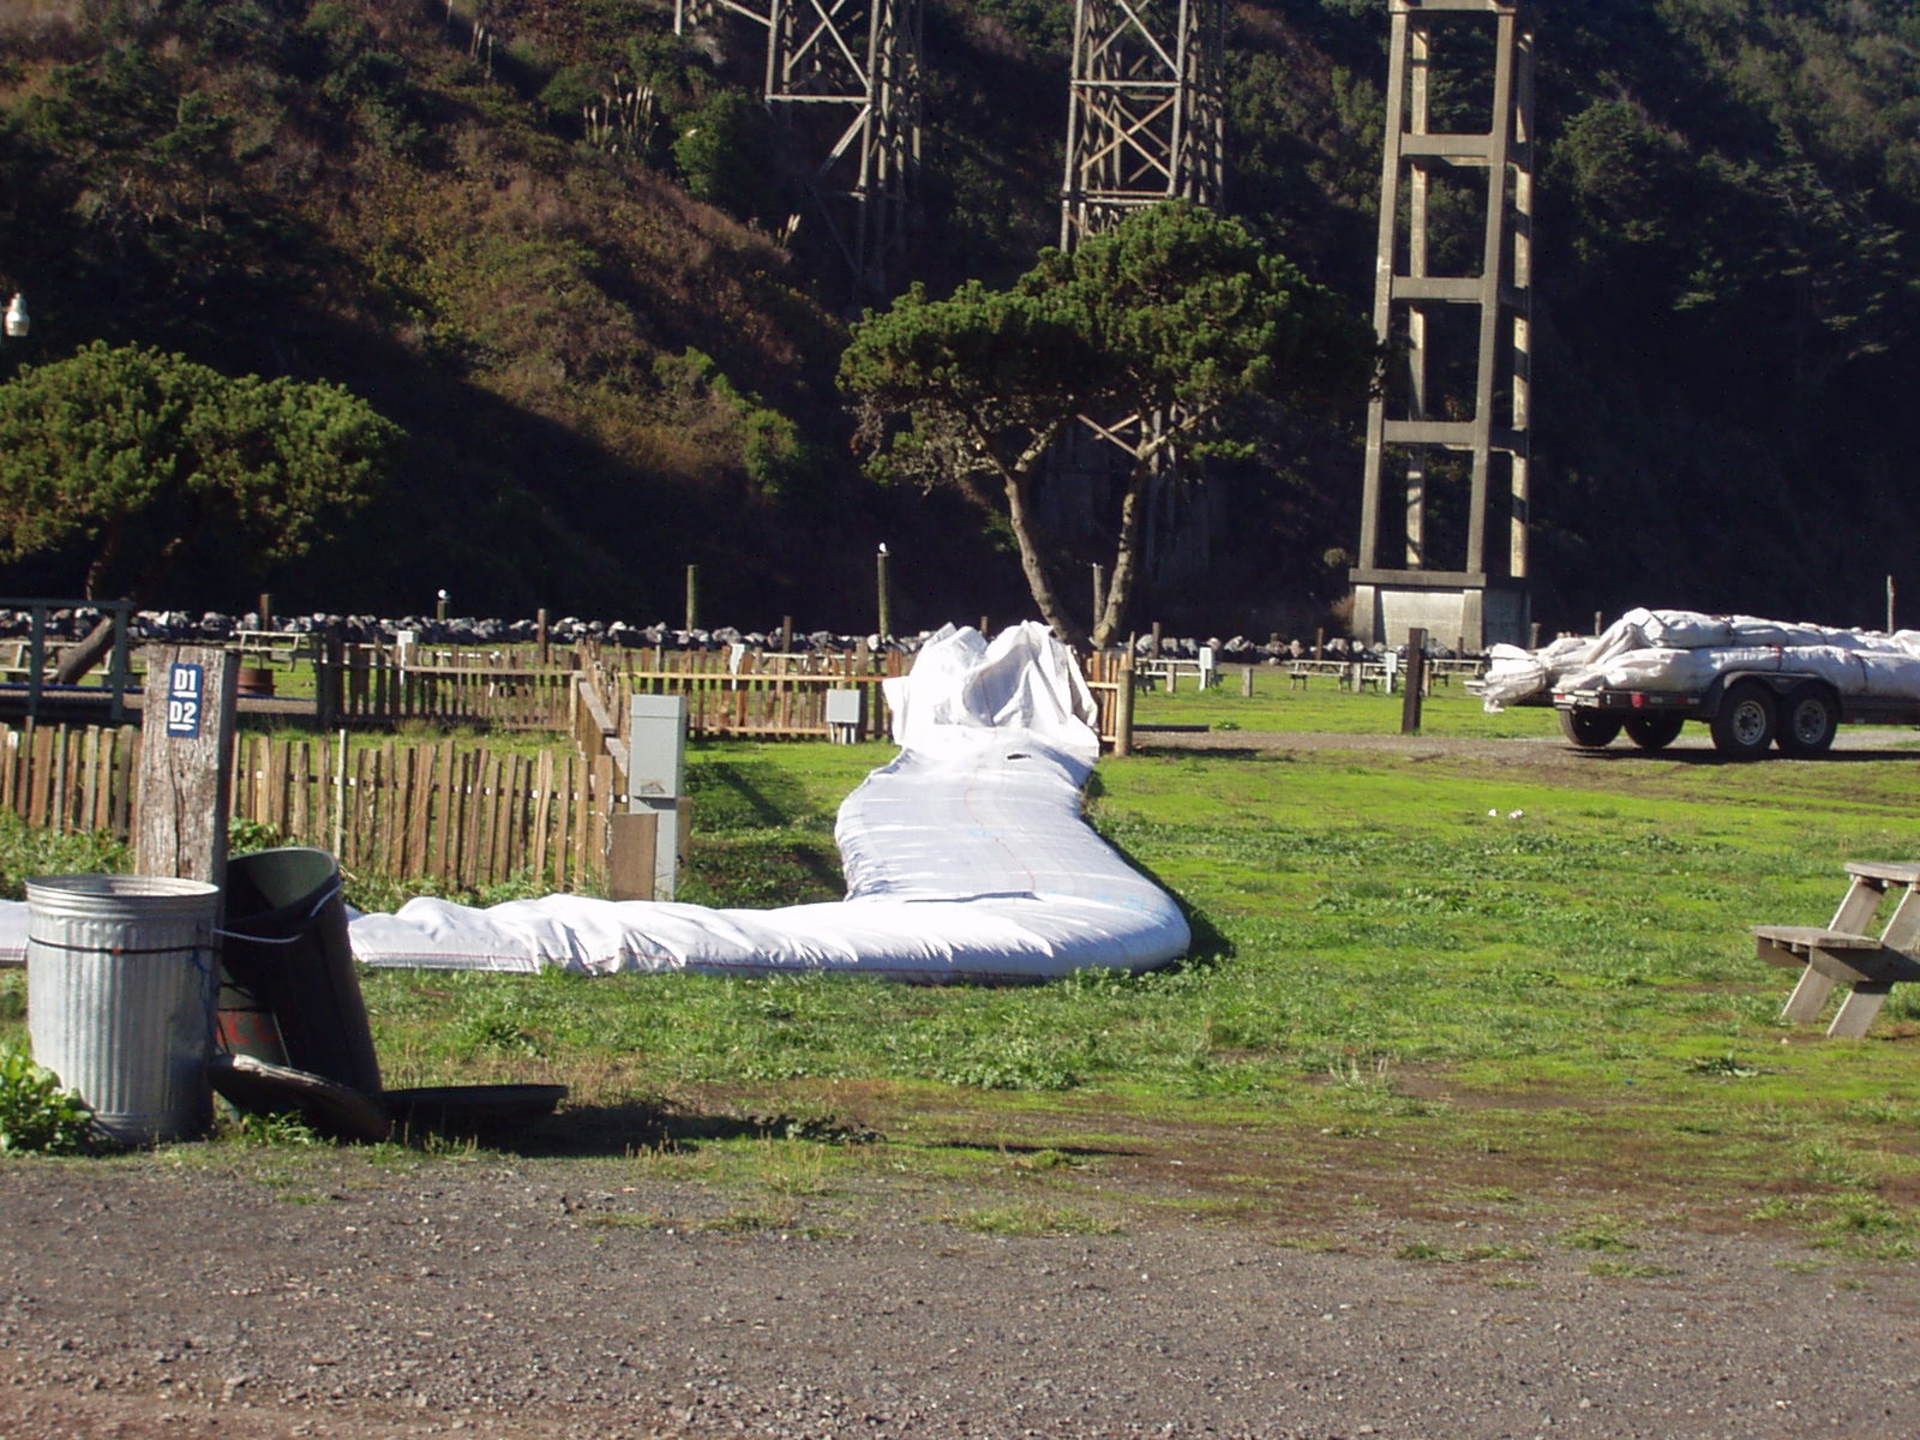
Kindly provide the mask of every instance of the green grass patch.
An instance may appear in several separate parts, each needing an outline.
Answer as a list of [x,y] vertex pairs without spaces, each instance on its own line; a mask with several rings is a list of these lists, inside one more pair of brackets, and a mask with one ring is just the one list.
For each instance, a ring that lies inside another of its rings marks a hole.
[[[1160,689],[1140,693],[1136,702],[1136,724],[1203,724],[1222,731],[1340,734],[1397,734],[1401,731],[1404,697],[1370,690],[1356,693],[1340,688],[1331,677],[1315,677],[1302,688],[1291,683],[1286,667],[1254,666],[1254,696],[1243,695],[1245,666],[1224,668],[1221,683],[1202,693],[1186,681],[1171,695]],[[1490,716],[1458,679],[1438,686],[1422,702],[1421,734],[1483,738],[1541,738],[1560,735],[1557,713],[1548,707],[1517,707]]]
[[1597,1278],[1640,1279],[1666,1278],[1684,1273],[1681,1269],[1656,1263],[1618,1260],[1598,1260],[1588,1264],[1587,1273]]
[[1124,1230],[1118,1223],[1074,1208],[1036,1204],[1017,1204],[986,1207],[942,1216],[943,1221],[958,1228],[980,1234],[998,1236],[1100,1236],[1121,1234]]
[[[1184,904],[1196,934],[1190,958],[1151,976],[1088,975],[1030,987],[915,987],[831,974],[761,979],[371,972],[362,977],[390,1085],[559,1080],[574,1094],[539,1142],[556,1154],[615,1155],[653,1178],[738,1191],[747,1210],[882,1188],[1005,1192],[973,1203],[928,1202],[947,1215],[1033,1203],[1070,1211],[1091,1186],[1142,1185],[1173,1214],[1215,1199],[1278,1225],[1336,1235],[1346,1216],[1382,1212],[1425,1220],[1436,1202],[1498,1216],[1502,1207],[1603,1256],[1654,1224],[1774,1224],[1843,1254],[1898,1259],[1915,1247],[1920,1108],[1920,987],[1899,987],[1866,1042],[1836,1043],[1777,1018],[1792,977],[1754,961],[1750,925],[1824,922],[1840,895],[1845,858],[1910,858],[1920,768],[1882,757],[1728,765],[1636,756],[1544,767],[1465,757],[1306,749],[1294,753],[1150,753],[1103,764],[1086,806],[1095,827]],[[795,903],[841,893],[831,825],[838,802],[892,751],[882,746],[695,744],[688,759],[697,835],[685,892],[727,906]],[[53,840],[0,818],[0,876],[99,867],[98,840]],[[24,1042],[25,979],[0,972],[0,1041]]]
[[1458,1264],[1479,1264],[1493,1262],[1530,1262],[1539,1259],[1537,1252],[1525,1246],[1497,1243],[1457,1247],[1416,1240],[1403,1245],[1396,1253],[1395,1258],[1406,1261]]

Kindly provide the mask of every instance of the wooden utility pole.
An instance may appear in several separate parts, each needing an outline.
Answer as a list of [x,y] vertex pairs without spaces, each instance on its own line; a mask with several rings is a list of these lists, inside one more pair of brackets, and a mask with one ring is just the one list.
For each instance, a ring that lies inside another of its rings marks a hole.
[[1134,685],[1135,681],[1134,648],[1131,637],[1121,653],[1117,674],[1117,689],[1115,695],[1115,733],[1113,754],[1122,758],[1133,753]]
[[227,856],[227,826],[238,670],[234,653],[211,647],[149,646],[138,789],[138,827],[135,839],[135,869],[140,874],[202,881],[224,887]]
[[1426,658],[1425,651],[1428,635],[1424,628],[1414,627],[1409,630],[1407,646],[1407,662],[1404,680],[1403,709],[1401,728],[1402,734],[1415,734],[1421,729],[1422,705],[1426,683]]

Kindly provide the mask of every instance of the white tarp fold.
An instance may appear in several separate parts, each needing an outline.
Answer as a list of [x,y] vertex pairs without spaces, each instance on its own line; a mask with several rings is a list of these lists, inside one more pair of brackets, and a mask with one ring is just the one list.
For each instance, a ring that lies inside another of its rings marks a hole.
[[1493,711],[1551,690],[1593,687],[1695,692],[1729,670],[1781,670],[1814,674],[1832,683],[1840,694],[1920,700],[1920,631],[1880,632],[1788,623],[1745,616],[1710,616],[1694,612],[1635,609],[1625,613],[1597,637],[1566,637],[1536,652],[1506,645],[1492,646],[1482,692],[1486,709]]

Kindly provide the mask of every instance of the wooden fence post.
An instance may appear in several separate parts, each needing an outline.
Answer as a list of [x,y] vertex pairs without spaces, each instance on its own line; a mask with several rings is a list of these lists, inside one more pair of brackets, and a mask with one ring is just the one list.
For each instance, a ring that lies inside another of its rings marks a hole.
[[135,867],[140,874],[206,881],[217,886],[225,885],[227,821],[230,812],[231,760],[238,675],[234,655],[222,649],[164,646],[149,647],[140,765]]
[[1407,663],[1405,677],[1401,730],[1403,734],[1417,733],[1421,726],[1422,703],[1426,677],[1426,662],[1425,649],[1429,633],[1423,628],[1410,628],[1407,644]]

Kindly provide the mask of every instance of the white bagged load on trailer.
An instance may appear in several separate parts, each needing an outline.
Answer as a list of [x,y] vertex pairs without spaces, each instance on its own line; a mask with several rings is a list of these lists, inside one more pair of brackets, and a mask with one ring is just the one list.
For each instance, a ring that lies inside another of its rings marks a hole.
[[1481,695],[1490,712],[1554,691],[1592,688],[1686,692],[1704,690],[1716,677],[1733,672],[1787,672],[1815,676],[1832,685],[1841,698],[1869,697],[1920,702],[1920,632],[1849,630],[1741,616],[1717,617],[1690,611],[1629,610],[1597,637],[1566,637],[1536,652],[1510,646],[1493,646]]
[[550,966],[585,973],[685,970],[722,973],[769,973],[831,969],[929,981],[1039,979],[1087,968],[1146,970],[1184,954],[1191,936],[1177,904],[1097,836],[1081,817],[1081,791],[1098,757],[1092,699],[1070,654],[1040,625],[1008,629],[989,643],[973,629],[946,629],[923,649],[909,675],[885,682],[901,755],[869,776],[842,805],[836,830],[849,888],[845,901],[758,911],[555,896],[477,909],[432,899],[411,900],[393,915],[363,915],[350,925],[354,954],[369,965],[526,972]]

